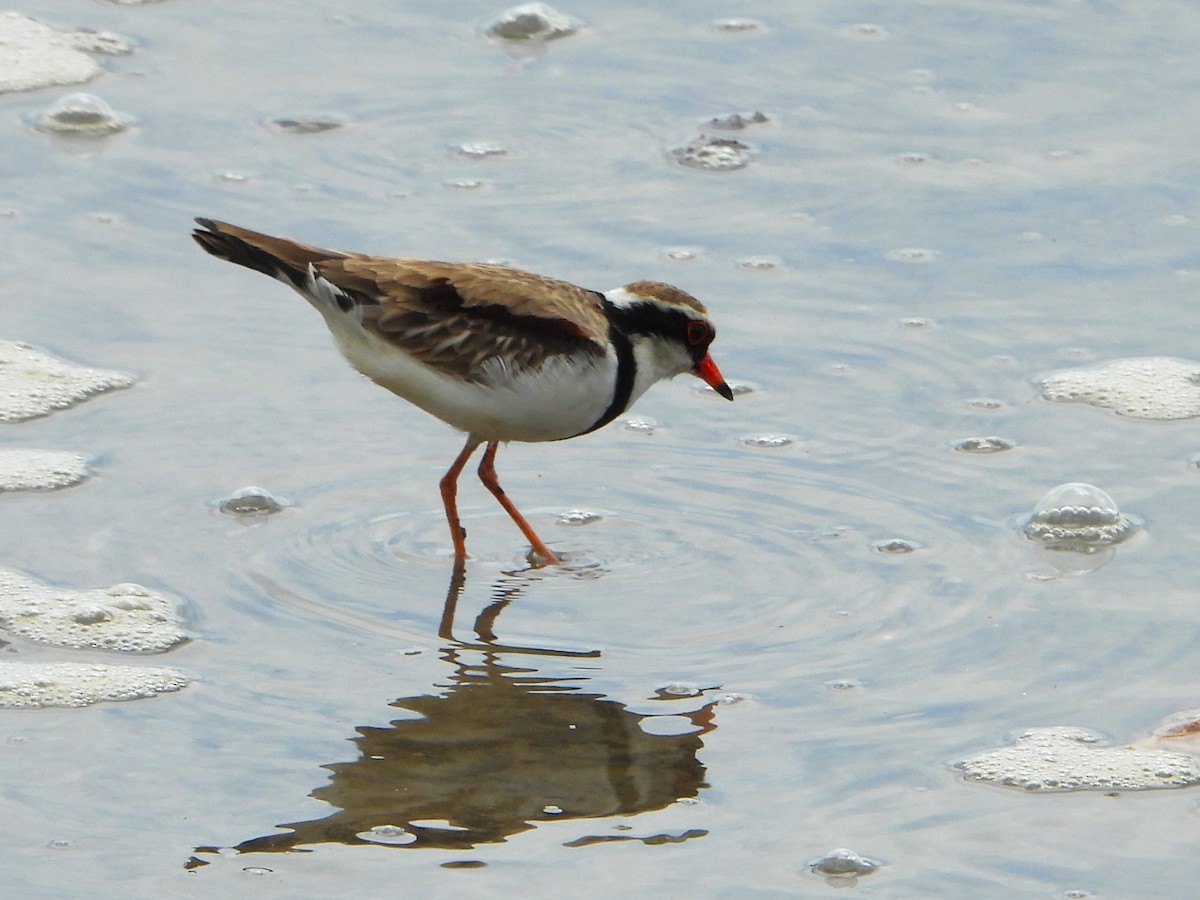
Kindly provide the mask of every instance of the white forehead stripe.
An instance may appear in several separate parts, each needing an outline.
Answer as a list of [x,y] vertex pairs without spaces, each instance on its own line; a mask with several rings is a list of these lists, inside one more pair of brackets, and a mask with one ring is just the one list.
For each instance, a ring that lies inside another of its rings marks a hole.
[[641,302],[645,302],[648,298],[636,294],[632,294],[623,287],[619,287],[604,292],[604,296],[612,303],[619,308],[627,308],[635,303]]

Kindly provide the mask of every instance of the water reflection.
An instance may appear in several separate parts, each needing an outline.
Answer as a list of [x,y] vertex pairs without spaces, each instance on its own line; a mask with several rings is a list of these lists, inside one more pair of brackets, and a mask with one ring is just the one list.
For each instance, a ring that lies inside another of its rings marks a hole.
[[[521,579],[510,576],[493,588],[494,601],[477,617],[471,642],[453,638],[455,608],[465,580],[460,565],[451,581],[440,631],[445,642],[439,653],[452,672],[436,692],[397,699],[389,705],[407,714],[385,726],[358,727],[358,759],[328,765],[330,781],[310,794],[335,808],[324,818],[281,825],[284,831],[251,838],[231,848],[239,853],[303,851],[324,843],[465,849],[532,829],[540,821],[628,815],[660,809],[706,788],[705,768],[697,758],[703,735],[714,729],[713,701],[693,700],[690,711],[681,712],[676,698],[662,714],[648,715],[585,689],[588,676],[549,677],[530,664],[532,656],[599,658],[599,652],[499,645],[495,637],[496,618],[524,589]],[[684,725],[668,734],[647,734],[646,720],[665,718]],[[194,855],[186,868],[204,867],[209,861]],[[218,854],[218,847],[197,847],[196,854]],[[697,829],[678,839],[703,836]]]

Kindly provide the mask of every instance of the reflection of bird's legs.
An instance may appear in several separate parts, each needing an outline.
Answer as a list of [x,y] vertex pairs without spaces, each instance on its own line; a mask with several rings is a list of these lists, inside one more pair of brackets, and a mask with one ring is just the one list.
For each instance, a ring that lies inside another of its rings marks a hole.
[[438,635],[441,639],[454,641],[453,628],[457,603],[465,585],[465,561],[457,557],[454,562],[451,579],[446,595],[442,617],[438,631]]
[[[499,483],[494,467],[494,459],[499,441],[489,441],[485,450],[478,471],[481,480],[510,516],[530,543],[535,554],[547,564],[556,564],[559,558],[546,546],[512,502],[508,498]],[[464,464],[466,459],[460,455]],[[445,499],[445,490],[443,486],[443,496]],[[475,449],[467,442],[470,449]],[[457,461],[458,469],[462,467]]]

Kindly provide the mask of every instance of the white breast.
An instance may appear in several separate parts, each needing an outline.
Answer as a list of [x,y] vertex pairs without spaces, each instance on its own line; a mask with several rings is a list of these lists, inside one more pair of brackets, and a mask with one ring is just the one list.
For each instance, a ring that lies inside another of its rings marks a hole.
[[343,356],[363,375],[456,428],[488,440],[536,442],[558,440],[579,434],[592,426],[612,402],[617,360],[611,350],[602,358],[551,357],[541,368],[513,375],[499,357],[488,364],[489,384],[468,382],[439,373],[361,327],[355,316],[326,306],[320,308]]

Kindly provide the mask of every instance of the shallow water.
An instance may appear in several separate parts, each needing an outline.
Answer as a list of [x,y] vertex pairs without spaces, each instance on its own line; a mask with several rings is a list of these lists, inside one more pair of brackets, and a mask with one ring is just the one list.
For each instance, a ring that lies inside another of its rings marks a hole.
[[[1190,319],[1197,287],[1194,95],[1200,22],[1189,3],[1018,2],[562,5],[590,27],[533,55],[511,55],[478,33],[502,5],[156,3],[139,6],[60,0],[23,3],[19,10],[56,26],[116,30],[139,46],[87,87],[137,124],[101,141],[57,141],[29,124],[69,87],[0,97],[0,339],[26,341],[83,364],[135,373],[138,385],[49,417],[0,428],[3,445],[79,451],[93,459],[95,477],[63,492],[2,495],[0,565],[72,588],[136,581],[182,599],[192,642],[144,662],[181,667],[197,680],[178,695],[84,709],[5,713],[0,719],[9,771],[1,877],[14,896],[349,896],[406,887],[425,896],[774,896],[832,891],[805,863],[839,846],[886,863],[855,890],[885,896],[1193,896],[1195,791],[1032,796],[964,781],[951,764],[1033,726],[1077,725],[1125,744],[1196,700],[1195,525],[1200,424],[1140,421],[1038,398],[1035,378],[1056,369],[1124,356],[1196,356]],[[502,260],[604,289],[639,277],[674,281],[709,303],[720,333],[713,352],[727,377],[756,387],[729,405],[685,379],[656,387],[635,410],[661,424],[651,435],[616,424],[577,442],[503,448],[497,462],[505,486],[566,565],[528,572],[520,535],[477,482],[464,478],[461,501],[473,557],[458,584],[435,483],[461,445],[449,429],[355,375],[336,355],[317,315],[280,285],[205,257],[187,237],[192,215],[208,215],[331,247],[441,258]],[[1095,483],[1146,525],[1098,570],[1066,578],[1020,534],[1021,519],[1050,487],[1074,480]],[[679,165],[670,152],[704,133],[732,137],[753,148],[744,170],[708,173]],[[243,521],[216,511],[219,500],[252,483],[288,502],[278,515]],[[100,653],[64,654],[14,641],[10,659],[129,661]],[[345,119],[342,128],[296,135],[268,123],[318,114]],[[1015,445],[991,455],[954,451],[955,443],[992,435]],[[770,121],[717,133],[707,120],[758,111]],[[295,826],[306,854],[268,843]],[[761,28],[722,32],[713,21],[752,18]],[[571,509],[599,513],[588,525],[559,523]],[[746,437],[783,434],[792,444],[760,447]],[[499,146],[504,154],[462,154],[462,144]]]

